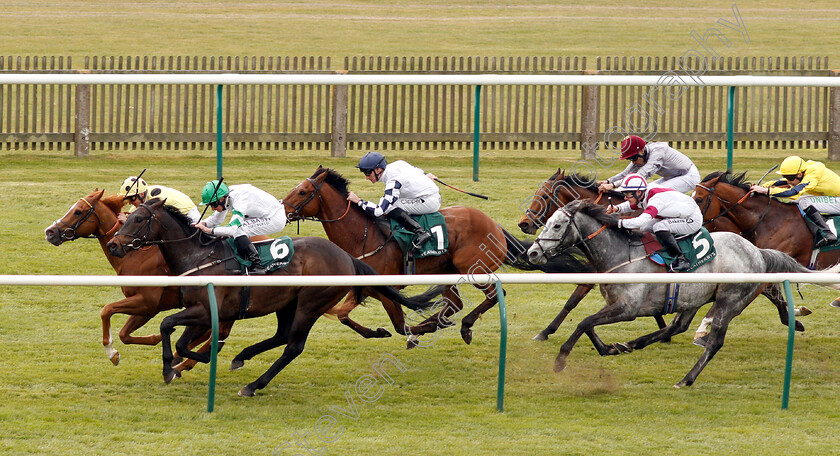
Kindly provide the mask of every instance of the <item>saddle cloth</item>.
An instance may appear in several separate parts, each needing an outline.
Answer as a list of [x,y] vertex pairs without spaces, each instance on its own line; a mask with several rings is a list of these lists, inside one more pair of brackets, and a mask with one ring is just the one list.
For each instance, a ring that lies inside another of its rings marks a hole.
[[[438,256],[443,254],[447,251],[449,244],[448,233],[444,216],[439,212],[435,212],[430,214],[411,215],[423,228],[431,233],[432,237],[413,253],[414,258],[422,258],[432,256]],[[415,237],[414,233],[404,228],[394,220],[390,220],[391,234],[398,244],[404,253],[411,248],[411,244]]]
[[[283,236],[279,238],[255,242],[254,244],[261,257],[261,261],[267,272],[272,271],[286,267],[292,260],[294,253],[293,240],[288,236]],[[240,257],[235,247],[233,238],[227,238],[225,244],[231,251],[231,255],[234,255],[239,272],[244,274],[247,267],[251,266],[251,262],[244,258]],[[234,264],[234,268],[228,267],[229,272],[237,269]]]
[[[714,247],[714,243],[707,229],[702,228],[697,232],[692,234],[676,237],[679,247],[691,264],[690,268],[685,272],[692,272],[702,265],[706,263],[716,256],[716,251]],[[642,237],[642,241],[645,247],[646,252],[651,260],[658,264],[669,266],[675,259],[664,249],[652,233],[645,232]]]

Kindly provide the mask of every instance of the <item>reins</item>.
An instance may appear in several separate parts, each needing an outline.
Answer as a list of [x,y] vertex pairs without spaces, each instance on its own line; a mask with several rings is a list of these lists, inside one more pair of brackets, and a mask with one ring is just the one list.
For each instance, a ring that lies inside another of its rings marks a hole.
[[[708,202],[705,209],[702,210],[703,215],[710,207],[711,203],[711,199],[713,196],[728,206],[716,216],[703,223],[703,227],[724,216],[732,211],[739,206],[750,197],[752,193],[748,190],[746,194],[733,204],[721,197],[715,193],[716,186],[707,187],[699,183],[697,186],[704,189],[709,192]],[[738,233],[742,236],[745,237],[752,236],[768,213],[772,202],[772,198],[768,197],[768,203],[754,226],[749,231]]]

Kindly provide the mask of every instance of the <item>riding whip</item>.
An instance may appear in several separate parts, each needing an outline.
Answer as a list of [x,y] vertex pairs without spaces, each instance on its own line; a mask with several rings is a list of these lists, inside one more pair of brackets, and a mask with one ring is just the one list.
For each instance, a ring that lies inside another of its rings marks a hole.
[[452,189],[469,195],[475,197],[487,200],[489,200],[489,197],[482,195],[462,190],[450,185],[445,183],[439,179],[435,178],[434,180],[443,185]]
[[[214,199],[224,179],[224,177],[220,177],[220,178],[215,188],[212,196],[209,201],[214,201]],[[208,208],[210,208],[210,204],[207,204],[204,210],[198,220],[202,220],[204,217]]]
[[[761,182],[765,177],[779,166],[779,164],[776,164],[767,171],[759,180],[756,185],[761,185]],[[750,193],[750,197],[752,197],[754,193]]]
[[141,177],[145,172],[148,168],[144,168],[139,174],[129,187],[129,188],[125,190],[125,194],[128,195],[131,189],[136,185],[137,185]]

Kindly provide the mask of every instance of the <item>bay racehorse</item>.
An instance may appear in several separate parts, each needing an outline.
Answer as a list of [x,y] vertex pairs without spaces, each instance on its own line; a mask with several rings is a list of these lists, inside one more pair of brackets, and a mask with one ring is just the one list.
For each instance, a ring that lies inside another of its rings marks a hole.
[[[704,219],[704,224],[709,230],[718,229],[728,230],[738,233],[760,248],[773,248],[786,253],[803,265],[808,266],[812,263],[814,238],[796,204],[783,202],[760,194],[749,194],[750,185],[745,180],[745,173],[734,175],[728,172],[717,171],[708,175],[696,187],[693,197],[701,209]],[[840,250],[831,250],[818,254],[813,260],[813,267],[817,269],[830,267],[840,262]],[[836,298],[832,305],[840,305],[840,298]]]
[[[110,254],[106,246],[122,224],[117,220],[124,202],[122,195],[104,196],[104,190],[97,190],[75,202],[63,217],[45,229],[46,240],[55,246],[80,238],[94,238],[98,240],[106,258],[118,275],[171,275],[158,246],[148,246],[124,257],[117,257]],[[157,345],[161,339],[160,334],[137,336],[131,334],[160,312],[182,307],[177,287],[121,287],[125,298],[107,305],[101,310],[102,329],[103,335],[102,342],[108,357],[115,366],[120,362],[120,352],[114,348],[110,322],[112,315],[117,313],[129,315],[119,334],[120,340],[125,344]],[[186,360],[175,368],[179,371],[188,370],[196,363],[192,360]],[[231,323],[220,326],[220,339],[224,340],[230,330]],[[209,343],[202,347],[201,351],[209,350]],[[204,341],[200,337],[195,343]]]
[[[602,205],[619,204],[624,201],[624,195],[619,192],[611,191],[599,193],[596,183],[584,176],[577,174],[567,175],[564,170],[560,169],[537,189],[531,203],[520,220],[518,225],[524,232],[532,234],[559,208],[579,199],[586,199]],[[562,310],[550,325],[533,338],[536,340],[546,340],[547,336],[554,333],[568,314],[586,295],[593,287],[589,285],[578,285]],[[781,288],[776,284],[770,284],[761,291],[780,311],[780,319],[783,324],[788,324],[787,305]],[[701,346],[704,342],[703,336],[707,334],[706,328],[711,319],[706,315],[695,333],[695,343]],[[724,224],[722,220],[715,226],[706,226],[711,231],[738,231],[730,224]],[[660,329],[665,327],[664,319],[660,316],[655,316]],[[804,331],[804,327],[798,320],[795,327],[799,331]],[[808,314],[797,309],[797,316]]]
[[[416,310],[422,310],[431,306],[430,301],[403,297],[394,288],[382,286],[321,286],[250,287],[250,299],[243,295],[243,287],[215,287],[219,322],[231,322],[238,319],[258,317],[274,313],[277,319],[277,330],[274,336],[244,349],[232,361],[231,370],[237,369],[254,356],[285,344],[284,352],[263,375],[240,390],[239,396],[253,396],[257,390],[265,387],[279,372],[302,352],[310,330],[317,319],[352,290],[358,297],[365,288],[371,288],[392,300]],[[227,275],[225,262],[234,258],[224,254],[223,240],[207,236],[195,228],[186,217],[173,208],[164,205],[165,200],[152,199],[139,207],[127,219],[125,224],[108,244],[109,253],[116,256],[124,256],[129,249],[136,249],[146,245],[158,245],[167,263],[174,274],[194,273],[206,275]],[[170,367],[173,356],[170,338],[175,326],[187,326],[176,345],[179,355],[202,362],[210,362],[209,354],[192,352],[188,347],[189,342],[207,331],[211,325],[208,293],[206,287],[181,287],[182,302],[187,309],[164,318],[161,324],[163,371],[164,381],[168,383],[178,374]],[[361,261],[357,260],[326,239],[315,237],[302,237],[293,240],[294,255],[286,267],[272,271],[270,275],[372,275],[376,272]]]
[[[283,198],[289,220],[312,219],[321,222],[328,238],[350,254],[364,261],[381,274],[403,274],[403,254],[396,242],[389,242],[389,238],[380,231],[373,217],[347,200],[349,181],[333,169],[319,167],[311,177],[301,182]],[[449,248],[444,255],[416,259],[416,274],[446,273],[477,274],[490,274],[505,264],[521,269],[537,269],[523,257],[530,244],[518,240],[478,209],[458,206],[441,208],[448,232]],[[428,333],[453,324],[447,319],[464,308],[458,285],[444,287],[442,309],[435,315],[414,326],[407,326],[402,310],[386,299],[375,298],[381,301],[396,331],[401,334],[415,336]],[[466,344],[472,341],[472,327],[478,317],[496,304],[495,286],[490,285],[475,285],[485,296],[484,301],[462,319],[461,335]],[[339,316],[341,321],[363,335],[374,332],[349,319],[348,313],[359,304],[351,295],[342,305],[345,314]],[[558,272],[581,272],[586,270],[577,258],[565,256],[558,259],[551,270]]]
[[[600,288],[607,305],[596,313],[583,319],[569,338],[562,346],[555,362],[555,371],[562,371],[566,365],[566,359],[581,335],[588,335],[600,355],[614,355],[640,349],[665,337],[684,332],[700,307],[707,303],[714,302],[710,312],[713,316],[709,339],[699,360],[675,387],[691,386],[701,371],[722,346],[730,321],[758,296],[766,284],[752,283],[682,283],[675,306],[676,318],[668,327],[626,343],[608,345],[601,341],[593,329],[597,326],[623,321],[631,321],[638,317],[662,314],[665,306],[667,284],[625,283],[621,284],[602,284]],[[584,199],[567,205],[553,214],[528,252],[531,262],[539,262],[558,249],[579,245],[597,271],[652,274],[665,273],[662,268],[650,262],[636,235],[613,227],[617,219],[615,214],[606,214],[604,208]],[[742,237],[730,232],[711,232],[717,254],[714,258],[699,267],[696,272],[736,273],[799,272],[811,272],[787,255],[776,250],[758,248]]]

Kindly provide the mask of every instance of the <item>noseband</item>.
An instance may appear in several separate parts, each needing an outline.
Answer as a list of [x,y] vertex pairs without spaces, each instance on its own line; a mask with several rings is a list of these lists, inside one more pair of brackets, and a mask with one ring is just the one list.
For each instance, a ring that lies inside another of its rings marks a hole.
[[314,178],[306,178],[314,188],[313,191],[306,196],[303,201],[293,206],[289,204],[284,200],[283,204],[292,208],[292,212],[289,213],[287,217],[288,222],[299,220],[307,220],[316,221],[324,223],[336,222],[342,220],[349,212],[351,202],[347,201],[347,207],[343,215],[335,219],[330,220],[320,219],[316,217],[312,217],[301,215],[300,211],[308,205],[315,197],[317,195],[323,206],[323,200],[320,193],[320,189],[325,181],[316,184]]

